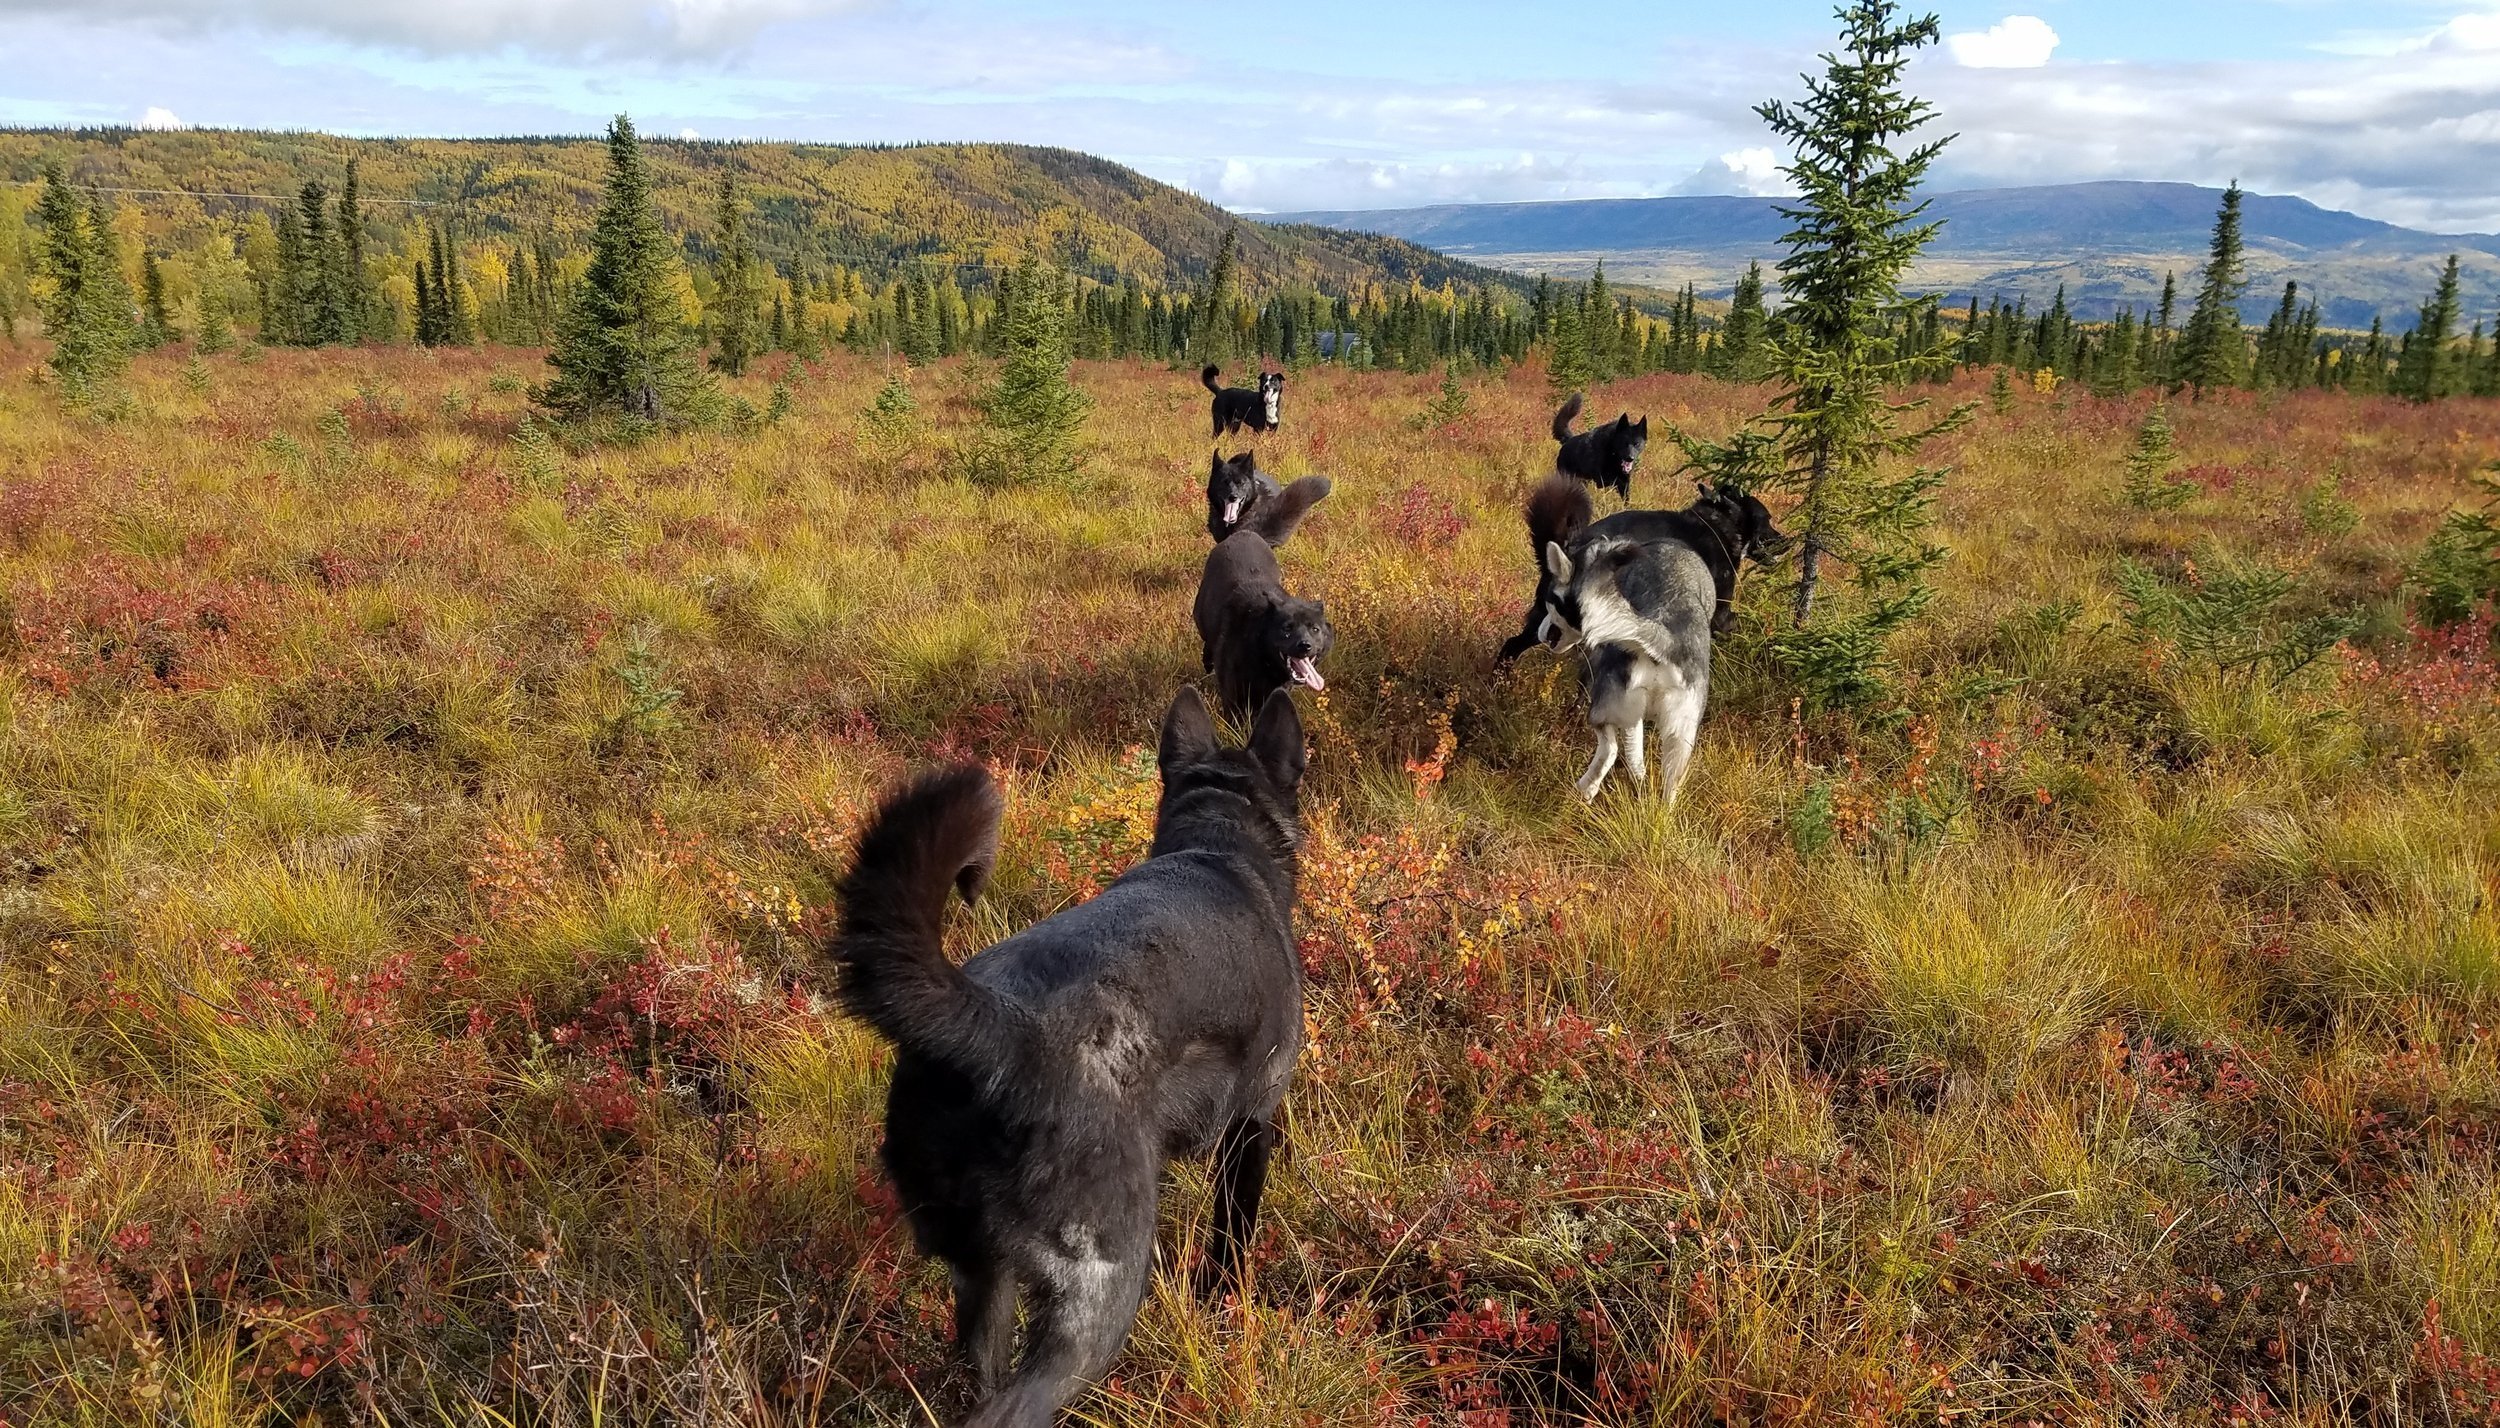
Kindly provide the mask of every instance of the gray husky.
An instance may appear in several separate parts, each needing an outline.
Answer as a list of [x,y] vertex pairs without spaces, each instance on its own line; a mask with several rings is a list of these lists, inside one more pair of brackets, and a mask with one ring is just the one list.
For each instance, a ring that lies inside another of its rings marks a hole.
[[1529,615],[1540,639],[1558,651],[1586,647],[1590,720],[1598,745],[1577,786],[1584,799],[1594,800],[1620,756],[1636,784],[1647,782],[1645,727],[1655,723],[1661,737],[1662,793],[1672,807],[1692,754],[1708,694],[1712,633],[1726,623],[1741,562],[1762,560],[1787,542],[1758,498],[1703,488],[1702,499],[1683,512],[1626,513],[1545,545],[1539,609]]

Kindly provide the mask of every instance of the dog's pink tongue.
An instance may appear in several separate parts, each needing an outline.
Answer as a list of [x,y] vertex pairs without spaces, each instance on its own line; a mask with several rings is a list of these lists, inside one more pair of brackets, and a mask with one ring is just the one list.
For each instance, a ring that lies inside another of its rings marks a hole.
[[1226,502],[1223,512],[1223,522],[1228,525],[1236,521],[1241,502],[1238,499]]
[[1324,680],[1317,670],[1314,660],[1304,657],[1289,660],[1289,672],[1294,680],[1316,691],[1322,691],[1326,688]]
[[1632,472],[1634,468],[1634,461],[1626,460],[1621,463],[1621,469],[1626,473]]

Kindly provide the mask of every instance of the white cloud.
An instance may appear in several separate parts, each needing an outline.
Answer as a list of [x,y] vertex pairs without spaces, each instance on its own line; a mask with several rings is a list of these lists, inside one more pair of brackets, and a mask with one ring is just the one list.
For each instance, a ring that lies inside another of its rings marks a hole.
[[143,130],[174,130],[186,127],[182,120],[170,109],[160,106],[148,106],[138,121],[138,127]]
[[698,131],[690,126],[679,129],[678,138],[685,141],[695,141],[701,137]]
[[1796,191],[1781,171],[1780,157],[1770,147],[1750,146],[1720,154],[1677,187],[1677,193],[1697,195],[1786,196]]
[[1959,33],[1946,37],[1946,49],[1957,64],[1967,68],[1992,69],[2028,69],[2046,66],[2060,41],[2057,33],[2043,20],[2035,16],[2019,15],[2009,17],[1984,31]]
[[97,25],[134,21],[185,32],[234,28],[312,34],[358,44],[436,54],[475,54],[511,49],[567,56],[634,54],[669,57],[711,54],[739,48],[768,26],[851,9],[863,0],[585,0],[218,0],[0,0],[0,15],[58,15]]

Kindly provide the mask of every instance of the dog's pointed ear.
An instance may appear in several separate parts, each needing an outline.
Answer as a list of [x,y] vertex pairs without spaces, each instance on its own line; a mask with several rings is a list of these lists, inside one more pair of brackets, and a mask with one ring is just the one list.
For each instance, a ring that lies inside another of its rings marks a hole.
[[1548,572],[1558,588],[1568,588],[1572,580],[1573,570],[1572,563],[1559,542],[1549,541],[1546,546],[1545,563]]
[[1210,458],[1210,476],[1220,475],[1228,464],[1220,449],[1211,449]]
[[1218,752],[1216,732],[1207,706],[1195,687],[1183,686],[1167,711],[1160,734],[1158,758],[1159,768],[1167,774],[1176,768],[1204,761]]
[[1280,788],[1297,788],[1307,767],[1306,740],[1298,709],[1289,691],[1280,688],[1271,692],[1255,720],[1248,747],[1250,756]]

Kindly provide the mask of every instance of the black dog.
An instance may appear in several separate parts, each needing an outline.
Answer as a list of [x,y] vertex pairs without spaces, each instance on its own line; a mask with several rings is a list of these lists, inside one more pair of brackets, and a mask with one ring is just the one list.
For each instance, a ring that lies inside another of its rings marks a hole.
[[1646,415],[1637,424],[1627,414],[1576,436],[1570,430],[1582,407],[1582,397],[1575,393],[1555,415],[1552,432],[1559,445],[1555,469],[1599,487],[1610,488],[1628,502],[1631,478],[1648,440]]
[[1211,453],[1211,470],[1207,488],[1208,532],[1218,543],[1242,528],[1257,531],[1274,547],[1283,547],[1312,507],[1332,493],[1333,483],[1327,476],[1305,476],[1286,486],[1256,467],[1252,452],[1245,451],[1229,459]]
[[[925,775],[885,800],[863,833],[841,891],[842,923],[833,944],[844,1003],[897,1046],[882,1156],[921,1246],[953,1270],[957,1344],[978,1379],[971,1428],[1048,1428],[1061,1404],[1106,1368],[1125,1341],[1152,1269],[1160,1169],[1169,1158],[1216,1153],[1212,1271],[1219,1282],[1237,1274],[1255,1222],[1282,1097],[1299,1052],[1303,1015],[1300,965],[1292,931],[1305,736],[1290,695],[1270,698],[1242,751],[1223,749],[1198,693],[1185,687],[1167,712],[1159,739],[1162,788],[1151,854],[1101,894],[954,965],[941,949],[948,890],[977,898],[995,859],[1001,800],[977,765]],[[1030,1309],[1026,1350],[1007,1377],[1020,1292]]]
[[1717,596],[1710,626],[1712,634],[1726,634],[1733,626],[1737,577],[1743,560],[1761,564],[1786,546],[1788,537],[1777,529],[1768,508],[1755,495],[1702,486],[1696,503],[1679,511],[1622,511],[1593,523],[1587,492],[1572,477],[1550,477],[1532,492],[1523,513],[1540,578],[1520,631],[1504,644],[1497,657],[1497,667],[1545,640],[1546,618],[1558,597],[1544,552],[1555,544],[1574,557],[1591,542],[1610,539],[1645,546],[1672,540],[1691,547],[1709,567]]
[[1223,388],[1219,384],[1220,367],[1209,363],[1201,371],[1202,384],[1213,394],[1212,413],[1214,436],[1219,438],[1246,428],[1255,433],[1273,431],[1279,428],[1281,399],[1285,378],[1281,373],[1261,373],[1255,389]]
[[1220,704],[1236,720],[1263,706],[1271,693],[1297,682],[1319,691],[1326,687],[1316,665],[1334,643],[1322,602],[1291,597],[1285,592],[1273,548],[1259,533],[1243,529],[1220,541],[1207,559],[1192,613],[1202,640],[1202,665],[1215,676]]

